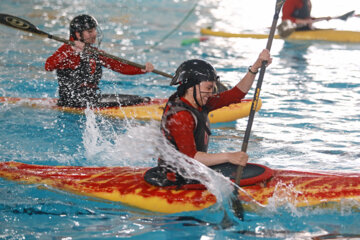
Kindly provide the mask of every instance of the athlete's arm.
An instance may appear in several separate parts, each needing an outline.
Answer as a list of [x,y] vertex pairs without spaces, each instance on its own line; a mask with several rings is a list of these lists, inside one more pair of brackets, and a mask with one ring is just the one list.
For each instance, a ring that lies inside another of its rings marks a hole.
[[64,44],[51,56],[46,60],[45,66],[45,70],[48,71],[52,71],[56,69],[65,69],[69,68],[70,69],[74,69],[78,66],[80,65],[80,57],[78,53],[77,54],[70,45]]
[[102,62],[103,66],[117,72],[127,75],[134,75],[147,73],[143,69],[133,66],[123,63],[114,59],[110,58],[100,55],[100,59]]
[[242,92],[239,88],[235,87],[231,89],[218,94],[210,98],[209,99],[206,105],[206,106],[210,112],[214,110],[222,107],[227,106],[233,103],[239,103],[245,97],[246,93]]
[[254,81],[256,74],[252,74],[257,72],[258,72],[262,65],[263,60],[264,61],[267,61],[267,66],[271,64],[272,60],[269,50],[265,49],[259,54],[259,55],[257,59],[250,69],[253,73],[251,73],[249,70],[244,77],[236,86],[238,88],[243,92],[246,93],[249,91]]
[[219,108],[225,106],[227,106],[233,103],[237,103],[241,101],[245,96],[250,89],[254,81],[256,74],[253,74],[258,71],[262,64],[262,61],[267,61],[267,66],[272,63],[272,59],[268,50],[264,49],[259,55],[258,59],[255,62],[251,67],[252,74],[249,70],[246,74],[241,80],[235,87],[227,91],[221,93],[210,98],[206,104],[206,107],[211,111]]
[[240,152],[235,152],[217,153],[213,153],[197,152],[194,157],[194,159],[195,159],[207,166],[211,166],[215,165],[229,162],[230,163],[237,165],[245,166],[248,160],[248,156],[247,153],[239,151]]
[[244,152],[218,153],[210,153],[200,152],[196,150],[195,140],[193,134],[194,129],[195,125],[193,117],[188,111],[181,111],[169,117],[167,128],[175,141],[179,151],[183,153],[192,158],[193,158],[207,166],[217,165],[218,164],[230,162],[236,165],[240,165],[245,166],[248,160],[248,155]]

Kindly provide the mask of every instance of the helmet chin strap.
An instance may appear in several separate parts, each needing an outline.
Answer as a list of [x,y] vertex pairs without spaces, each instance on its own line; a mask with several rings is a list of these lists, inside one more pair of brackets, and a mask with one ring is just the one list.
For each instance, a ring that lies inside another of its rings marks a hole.
[[[83,33],[84,32],[78,32],[80,37],[81,38],[75,39],[82,42],[84,42]],[[76,32],[75,35],[76,37]]]
[[[197,100],[196,93],[197,93],[196,88],[197,85],[198,87],[198,84],[194,86],[193,91],[193,97],[195,101],[195,102],[198,106],[199,107],[201,108],[202,106],[202,104],[201,106]],[[201,98],[201,95],[200,96]]]

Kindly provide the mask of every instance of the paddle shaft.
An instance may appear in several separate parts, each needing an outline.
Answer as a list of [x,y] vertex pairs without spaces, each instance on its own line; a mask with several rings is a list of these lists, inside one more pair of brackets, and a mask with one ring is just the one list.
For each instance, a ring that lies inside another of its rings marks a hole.
[[[42,37],[44,37],[68,44],[74,46],[75,44],[73,41],[67,40],[57,36],[52,35],[43,31],[39,30],[36,26],[29,22],[23,19],[13,16],[5,14],[0,14],[0,23],[7,26],[20,30],[36,34]],[[145,69],[145,65],[143,65],[124,59],[99,50],[94,48],[86,48],[90,51],[115,60],[119,61],[123,63],[143,69]],[[168,78],[172,78],[173,76],[164,72],[154,69],[152,72],[163,76]]]
[[[251,108],[247,125],[242,146],[241,151],[246,152],[247,150],[249,140],[252,126],[254,119],[258,102],[259,100],[261,88],[265,73],[267,62],[263,60],[258,80],[253,99]],[[272,43],[275,33],[277,22],[279,17],[279,13],[282,6],[285,1],[286,0],[278,0],[276,4],[276,8],[274,16],[267,43],[266,48],[266,49],[270,51],[271,49]],[[239,185],[243,170],[244,166],[238,166],[236,174],[235,182],[238,186]]]
[[330,20],[339,19],[345,21],[349,18],[349,17],[354,16],[355,11],[354,10],[349,12],[348,12],[340,16],[334,17],[330,17],[330,19],[327,17],[322,17],[316,18],[315,17],[314,22],[324,21],[325,20]]
[[[246,152],[250,135],[251,129],[253,122],[257,106],[259,99],[261,87],[264,76],[267,63],[266,61],[263,61],[261,67],[260,73],[253,99],[251,108],[248,122],[242,146],[242,151]],[[243,170],[243,166],[238,165],[236,173],[235,182],[236,186],[234,188],[233,192],[233,196],[237,196],[231,198],[232,203],[232,207],[236,216],[243,221],[244,215],[244,209],[240,199],[238,197],[238,186],[240,185],[240,181],[242,174]],[[267,43],[266,49],[270,51],[272,43],[275,33],[276,26],[280,11],[285,0],[276,0],[275,12]]]
[[[140,64],[112,55],[103,51],[100,51],[94,48],[88,48],[86,49],[94,53],[97,53],[103,56],[116,60],[129,65],[137,67],[143,69],[145,69],[145,65]],[[48,38],[74,46],[75,44],[74,42],[69,40],[63,39],[63,38],[48,34]],[[164,72],[154,69],[152,72],[163,76],[165,77],[172,78],[173,76]]]

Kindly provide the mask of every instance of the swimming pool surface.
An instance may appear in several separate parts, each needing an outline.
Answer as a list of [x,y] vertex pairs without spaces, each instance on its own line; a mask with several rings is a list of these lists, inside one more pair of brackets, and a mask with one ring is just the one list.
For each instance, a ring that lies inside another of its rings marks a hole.
[[[263,164],[272,168],[317,171],[360,172],[360,93],[359,68],[360,44],[349,44],[329,42],[286,42],[282,40],[274,40],[272,48],[273,63],[266,71],[261,93],[262,109],[256,114],[248,149],[251,162]],[[266,45],[266,40],[210,37],[207,41],[185,46],[181,45],[182,40],[200,36],[200,28],[211,26],[215,29],[231,32],[261,33],[267,31],[272,19],[275,1],[262,1],[228,0],[220,1],[204,0],[194,1],[172,0],[101,1],[91,0],[60,1],[50,0],[32,0],[28,1],[4,1],[0,3],[1,12],[17,16],[26,19],[46,32],[66,38],[71,17],[84,13],[92,14],[100,23],[104,36],[100,48],[114,55],[143,64],[147,61],[152,62],[156,69],[172,74],[180,63],[191,58],[202,58],[214,64],[223,83],[232,86],[236,84]],[[24,185],[0,179],[0,239],[115,239],[120,238],[143,239],[310,239],[316,236],[332,234],[354,237],[359,233],[360,214],[351,203],[343,203],[339,209],[297,209],[289,204],[281,207],[269,206],[265,213],[246,212],[245,221],[223,229],[219,223],[223,213],[215,209],[172,215],[164,215],[146,212],[117,204],[93,201],[53,189],[47,191],[36,185]],[[153,156],[157,146],[151,134],[157,131],[158,123],[119,120],[103,118],[92,114],[78,115],[49,110],[28,108],[9,104],[0,104],[0,161],[17,161],[27,163],[49,165],[116,166],[153,166],[156,161]],[[61,44],[55,41],[41,38],[0,25],[0,96],[25,97],[57,97],[57,84],[55,73],[44,72],[44,62]],[[100,87],[104,93],[122,93],[163,98],[168,97],[175,89],[169,86],[170,80],[155,74],[128,76],[105,70]],[[212,125],[211,152],[240,150],[247,121],[245,117],[233,123]],[[336,16],[352,10],[360,9],[360,3],[348,0],[334,3],[323,0],[313,0],[313,16]],[[359,31],[360,18],[352,17],[345,22],[338,20],[320,23],[317,27]],[[163,40],[193,8],[194,10],[172,35]],[[253,88],[246,97],[253,98]]]

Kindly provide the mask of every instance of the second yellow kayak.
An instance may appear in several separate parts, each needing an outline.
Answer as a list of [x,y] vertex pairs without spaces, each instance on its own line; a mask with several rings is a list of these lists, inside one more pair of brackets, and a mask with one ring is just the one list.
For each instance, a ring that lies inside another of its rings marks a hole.
[[[290,36],[285,39],[288,40],[312,40],[325,41],[355,43],[360,43],[360,32],[348,31],[344,31],[329,29],[325,29],[321,30],[302,31],[293,32]],[[210,29],[202,28],[201,30],[201,34],[206,35],[222,37],[230,37],[247,38],[264,39],[268,39],[268,34],[234,33],[230,33],[222,31],[214,31]],[[275,35],[274,38],[276,39],[280,39],[280,35]]]
[[[134,105],[118,107],[94,108],[94,112],[104,116],[118,118],[122,119],[126,118],[130,119],[147,120],[156,120],[160,121],[167,99],[151,99],[150,101]],[[15,104],[36,108],[53,109],[61,111],[80,114],[84,113],[85,108],[61,107],[57,106],[57,99],[53,98],[27,98],[5,97],[0,97],[0,103]],[[209,113],[209,118],[211,123],[231,122],[249,115],[252,102],[253,101],[245,99],[240,103],[230,105],[213,111]],[[256,110],[258,111],[261,107],[262,103],[260,98]]]

